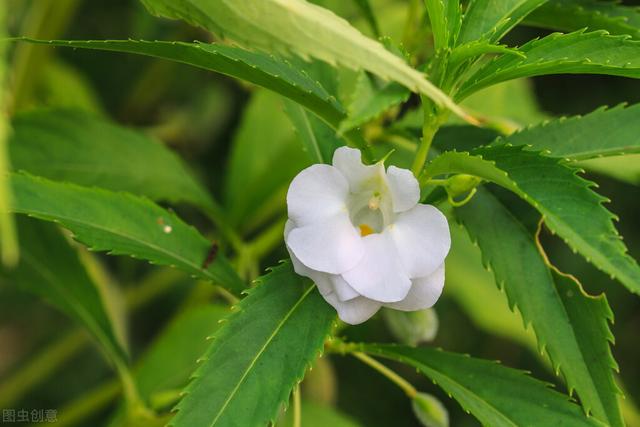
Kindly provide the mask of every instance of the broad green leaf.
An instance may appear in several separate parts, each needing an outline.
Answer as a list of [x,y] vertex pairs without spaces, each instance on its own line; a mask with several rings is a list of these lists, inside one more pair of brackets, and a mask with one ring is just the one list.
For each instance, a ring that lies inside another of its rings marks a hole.
[[612,109],[602,108],[584,116],[579,116],[554,120],[515,133],[507,137],[497,139],[492,145],[508,144],[515,145],[526,145],[536,151],[548,151],[550,155],[575,160],[583,160],[605,156],[617,156],[625,154],[640,152],[640,103],[629,107],[620,106]]
[[387,83],[379,87],[367,73],[362,72],[357,76],[356,86],[352,95],[351,101],[347,108],[348,114],[346,119],[340,124],[339,131],[344,132],[359,127],[376,118],[389,109],[405,101],[409,98],[410,92],[404,87],[392,82]]
[[528,42],[518,49],[527,57],[524,58],[509,54],[500,56],[483,66],[464,83],[455,99],[463,99],[477,90],[500,82],[517,78],[553,74],[601,74],[640,78],[640,41],[631,40],[628,36],[613,36],[604,31],[585,32],[579,31],[569,34],[554,33],[541,39]]
[[469,317],[476,327],[494,335],[509,339],[524,346],[539,355],[536,343],[536,338],[531,328],[525,328],[520,314],[510,310],[504,292],[497,287],[492,273],[483,268],[481,253],[478,247],[472,243],[464,229],[460,226],[451,224],[452,247],[446,259],[446,284],[444,288],[444,296],[453,298],[463,309],[465,314]]
[[382,44],[365,36],[347,22],[329,10],[303,0],[264,0],[257,2],[250,0],[185,0],[177,4],[171,0],[142,0],[149,11],[158,16],[183,20],[206,29],[217,35],[250,48],[289,55],[294,54],[304,58],[309,57],[316,58],[332,64],[338,64],[351,69],[364,69],[384,79],[397,82],[434,100],[438,104],[451,110],[462,117],[467,116],[449,97],[425,78],[424,74],[410,67],[407,63],[384,48]]
[[593,184],[576,175],[576,171],[568,166],[565,161],[545,156],[535,152],[527,151],[522,147],[500,145],[474,149],[471,153],[447,152],[435,159],[426,169],[426,175],[430,177],[443,174],[456,173],[468,173],[496,183],[516,193],[540,212],[543,216],[546,225],[572,248],[597,267],[622,283],[632,292],[640,295],[640,268],[635,260],[629,255],[613,224],[614,215],[601,205],[605,199],[590,189]]
[[621,35],[626,34],[633,36],[636,40],[640,38],[640,9],[636,6],[626,6],[617,1],[585,0],[551,0],[525,18],[524,24],[552,30],[558,30],[566,32],[575,31],[586,27],[591,30],[606,29],[609,33]]
[[424,0],[425,5],[428,13],[434,40],[434,47],[437,49],[448,47],[454,44],[461,25],[461,6],[459,0]]
[[293,387],[302,379],[304,372],[322,350],[324,342],[336,313],[321,297],[315,286],[295,274],[289,262],[275,268],[258,282],[260,282],[236,308],[235,312],[212,337],[211,345],[194,375],[193,381],[185,390],[185,396],[176,408],[177,412],[170,425],[191,427],[208,426],[263,426],[275,421],[281,406],[285,404]]
[[307,159],[300,145],[296,143],[294,131],[283,109],[282,99],[278,95],[262,90],[255,93],[245,109],[241,122],[233,138],[224,190],[224,199],[228,215],[234,225],[244,225],[257,216],[265,213],[264,205],[276,196],[282,200],[280,206],[285,203],[285,192],[288,185],[295,175],[304,167],[308,165]]
[[[359,427],[360,424],[334,407],[311,401],[303,401],[301,405],[301,422],[304,427]],[[282,421],[277,424],[277,427],[294,427],[292,414],[293,412],[292,408],[289,408]]]
[[538,249],[533,237],[513,214],[485,189],[480,189],[472,201],[463,207],[456,210],[456,214],[482,252],[484,262],[494,273],[496,283],[506,292],[511,309],[517,307],[525,323],[535,330],[539,348],[547,352],[555,369],[563,374],[570,390],[576,389],[584,408],[609,425],[614,426],[623,425],[617,399],[619,391],[614,381],[613,371],[617,366],[611,354],[609,343],[613,338],[608,326],[608,321],[612,320],[612,313],[604,296],[594,298],[586,295],[578,283],[550,271]]
[[472,414],[484,425],[495,427],[510,427],[530,425],[535,421],[535,425],[590,426],[604,426],[593,417],[587,418],[578,406],[569,401],[568,397],[552,390],[547,384],[528,376],[525,372],[505,367],[498,363],[426,347],[417,348],[389,345],[363,344],[362,349],[367,353],[404,363],[413,367],[433,381],[458,402],[464,409]]
[[78,256],[55,225],[19,216],[17,220],[21,246],[21,259],[17,267],[3,271],[2,275],[19,288],[41,297],[66,314],[89,331],[115,365],[126,366],[128,357],[125,343],[118,333],[111,316],[106,296],[107,289],[102,289],[90,277]]
[[38,110],[17,115],[13,121],[14,132],[11,140],[10,151],[13,168],[53,180],[73,182],[85,186],[96,186],[112,190],[124,191],[158,200],[174,202],[188,202],[208,208],[213,203],[207,192],[192,176],[186,165],[173,153],[159,142],[141,133],[118,126],[98,117],[81,111],[62,109]]
[[208,258],[212,244],[194,228],[185,223],[173,213],[162,208],[147,199],[124,193],[118,193],[100,189],[82,187],[74,184],[60,183],[25,174],[12,174],[10,180],[14,192],[13,211],[44,220],[57,222],[71,231],[76,239],[95,251],[104,251],[116,255],[128,255],[158,264],[174,266],[198,277],[218,283],[233,292],[238,293],[243,289],[244,285],[223,255],[219,254],[209,265],[203,268],[204,261]]
[[334,151],[345,144],[334,130],[318,119],[316,116],[304,109],[299,105],[289,100],[285,100],[284,104],[286,112],[297,133],[302,145],[312,163],[320,163],[331,164]]
[[497,42],[531,12],[545,3],[548,0],[471,0],[464,15],[458,39],[457,38],[458,45],[482,39],[492,42]]

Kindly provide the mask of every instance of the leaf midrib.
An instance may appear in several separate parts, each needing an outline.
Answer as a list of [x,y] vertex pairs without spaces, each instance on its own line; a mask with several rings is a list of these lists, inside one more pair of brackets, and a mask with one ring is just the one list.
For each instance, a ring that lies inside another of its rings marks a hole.
[[314,289],[316,285],[311,285],[301,296],[296,303],[287,313],[279,323],[247,367],[228,397],[223,404],[218,413],[211,423],[210,427],[214,426],[218,420],[223,414],[226,408],[234,397],[254,366],[270,344],[299,306]]

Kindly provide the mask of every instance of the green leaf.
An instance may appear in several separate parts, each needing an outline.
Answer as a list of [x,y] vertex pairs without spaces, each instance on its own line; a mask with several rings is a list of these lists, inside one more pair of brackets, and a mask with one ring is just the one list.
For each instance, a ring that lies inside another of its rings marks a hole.
[[497,42],[531,12],[545,3],[548,0],[471,0],[464,15],[460,32],[458,39],[458,45],[482,39],[492,42]]
[[591,190],[593,184],[576,175],[576,171],[568,166],[566,162],[560,159],[543,156],[536,152],[526,151],[521,147],[500,145],[474,149],[470,153],[447,152],[435,159],[427,168],[425,172],[427,177],[452,173],[467,173],[498,184],[517,194],[539,211],[543,216],[546,224],[552,232],[556,233],[572,248],[600,269],[618,280],[634,293],[640,294],[640,268],[635,260],[627,254],[626,247],[618,235],[613,223],[614,216],[601,205],[605,199]]
[[204,426],[263,426],[275,420],[281,407],[287,400],[292,389],[302,378],[305,371],[322,349],[324,340],[335,317],[335,311],[323,300],[315,286],[295,274],[289,262],[273,269],[271,273],[263,277],[260,282],[238,306],[235,313],[228,320],[212,337],[212,343],[194,377],[193,381],[185,390],[185,396],[176,408],[177,412],[170,425],[195,427]]
[[449,67],[454,70],[468,60],[486,54],[510,54],[523,58],[526,56],[516,49],[503,45],[495,44],[485,40],[474,40],[458,46],[453,49],[449,58]]
[[450,252],[446,259],[446,283],[444,289],[444,297],[451,297],[460,305],[476,327],[491,334],[511,340],[522,345],[539,355],[534,334],[531,328],[525,328],[520,314],[509,309],[505,293],[496,286],[493,274],[483,267],[481,253],[477,245],[472,243],[463,227],[454,223],[450,225],[451,230],[452,244]]
[[309,163],[300,145],[296,144],[294,131],[283,109],[282,100],[278,95],[263,90],[254,93],[242,116],[241,122],[233,138],[224,190],[224,200],[228,215],[234,225],[245,225],[256,217],[273,213],[265,211],[264,204],[269,204],[272,199],[277,198],[280,206],[284,205],[286,188],[296,174]]
[[617,398],[619,391],[614,381],[612,369],[618,370],[609,346],[613,338],[608,326],[608,320],[612,320],[612,313],[604,296],[593,298],[584,293],[579,284],[549,270],[536,245],[534,238],[511,212],[487,190],[480,188],[472,201],[456,211],[456,215],[482,250],[483,261],[494,273],[496,283],[506,292],[511,310],[517,307],[525,323],[531,325],[536,334],[539,348],[547,352],[555,369],[563,373],[570,391],[575,389],[580,397],[583,407],[608,425],[619,426],[623,425]]
[[558,30],[566,32],[575,31],[586,27],[592,30],[605,29],[610,33],[619,35],[628,34],[636,39],[640,39],[640,9],[636,6],[626,6],[617,1],[583,0],[554,0],[548,2],[525,18],[524,24],[552,30]]
[[329,10],[303,0],[264,0],[257,2],[250,0],[185,0],[177,4],[171,0],[142,0],[149,11],[158,16],[183,20],[206,29],[217,35],[251,48],[288,55],[294,54],[304,58],[309,57],[316,58],[332,64],[338,64],[351,69],[364,69],[384,79],[397,82],[432,99],[438,104],[451,110],[462,117],[467,116],[449,97],[425,78],[424,74],[412,68],[403,60],[387,50],[378,42],[365,36],[343,19]]
[[126,367],[128,358],[124,337],[120,335],[111,316],[106,296],[108,289],[102,289],[90,277],[78,256],[57,228],[53,225],[19,216],[17,221],[21,246],[21,258],[18,266],[2,272],[3,276],[9,279],[19,288],[34,294],[46,300],[87,329],[104,350],[114,364]]
[[298,135],[304,149],[312,163],[320,163],[331,164],[334,151],[345,144],[332,128],[329,127],[315,116],[304,109],[299,105],[289,100],[285,100],[284,104],[286,112]]
[[513,55],[501,55],[480,68],[462,86],[455,99],[463,99],[477,90],[500,82],[517,78],[553,74],[601,74],[640,78],[640,41],[631,40],[628,36],[613,36],[604,31],[585,32],[578,31],[570,34],[555,33],[538,40],[531,41],[517,49],[527,57],[523,58]]
[[344,132],[359,127],[376,118],[392,107],[404,102],[409,98],[410,92],[402,86],[392,82],[377,87],[376,83],[366,72],[360,72],[357,78],[356,83],[351,102],[348,107],[348,117],[340,124],[339,131]]
[[[161,396],[168,394],[172,398],[177,396],[178,391],[188,384],[190,376],[197,367],[197,360],[206,350],[208,343],[206,339],[211,333],[219,328],[221,320],[229,314],[229,308],[221,305],[209,304],[200,306],[191,307],[178,315],[166,325],[140,358],[136,364],[134,375],[140,396],[144,400],[153,404]],[[107,424],[110,427],[130,427],[131,425],[127,417],[126,406],[123,402]]]
[[12,165],[16,169],[57,181],[68,181],[85,186],[96,186],[112,190],[124,191],[158,200],[173,202],[187,202],[208,208],[213,203],[207,192],[192,176],[186,165],[173,153],[159,142],[141,133],[118,126],[91,114],[75,110],[53,109],[34,111],[17,115],[12,122],[14,131],[11,141],[10,150]]
[[116,255],[128,255],[158,264],[174,266],[198,277],[216,282],[237,294],[245,287],[224,256],[219,255],[205,269],[201,266],[208,257],[212,244],[195,229],[185,223],[173,213],[158,206],[147,199],[124,193],[118,193],[100,189],[82,187],[74,184],[60,183],[24,174],[12,174],[10,179],[14,193],[13,211],[60,224],[71,231],[76,239],[96,251],[104,251]]
[[525,372],[505,367],[495,362],[472,358],[468,356],[425,347],[417,348],[389,345],[363,344],[364,352],[408,364],[433,381],[452,397],[458,401],[462,408],[474,415],[482,424],[494,427],[531,425],[534,419],[536,425],[589,426],[603,426],[595,419],[586,417],[578,406],[569,401],[568,397],[552,390],[544,383],[528,376]]
[[336,128],[345,116],[344,110],[337,100],[326,91],[321,85],[301,71],[293,67],[288,63],[273,56],[257,52],[252,52],[235,47],[220,44],[153,41],[115,40],[73,41],[55,40],[49,41],[20,38],[15,40],[54,46],[100,50],[136,54],[179,62],[219,73],[250,82],[278,93],[302,105]]
[[441,48],[448,47],[454,44],[456,38],[461,25],[461,6],[459,0],[425,0],[424,2],[428,13],[434,40],[434,46],[436,50]]
[[640,152],[640,103],[629,107],[620,106],[612,109],[602,108],[584,116],[579,116],[554,120],[515,133],[507,137],[497,139],[492,145],[508,144],[515,145],[526,145],[531,149],[537,151],[548,151],[550,155],[575,160],[583,160],[605,156],[617,156],[625,154]]

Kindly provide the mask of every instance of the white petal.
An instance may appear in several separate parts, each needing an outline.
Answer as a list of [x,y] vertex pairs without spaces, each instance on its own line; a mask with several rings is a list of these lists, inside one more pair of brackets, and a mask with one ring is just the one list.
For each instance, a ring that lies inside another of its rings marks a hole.
[[445,281],[445,266],[444,263],[429,276],[412,280],[412,286],[405,299],[399,302],[385,304],[386,307],[404,311],[413,311],[425,309],[433,306],[439,298],[441,296]]
[[333,288],[335,293],[338,297],[340,301],[348,301],[360,296],[360,294],[347,283],[341,275],[331,275],[331,280]]
[[384,167],[381,163],[369,166],[362,163],[361,158],[361,153],[359,150],[347,147],[341,147],[334,151],[333,162],[333,166],[339,170],[348,181],[351,193],[357,193],[366,189],[371,189],[379,187],[380,179],[384,179]]
[[387,170],[387,178],[389,187],[391,194],[393,206],[393,211],[397,213],[406,211],[416,206],[420,198],[420,188],[417,180],[409,170],[398,168],[394,166],[390,166]]
[[373,301],[364,297],[360,297],[347,301],[340,301],[335,294],[329,294],[331,295],[324,296],[325,300],[335,308],[341,320],[349,324],[354,325],[362,323],[369,319],[378,311],[381,306],[380,302]]
[[362,295],[379,302],[396,302],[402,300],[407,294],[411,286],[411,282],[399,261],[398,255],[393,243],[387,233],[369,235],[361,239],[365,248],[365,253],[361,261],[353,268],[341,274],[349,285]]
[[339,212],[347,210],[346,204],[349,191],[349,186],[347,181],[340,171],[330,165],[316,164],[300,172],[293,180],[288,190],[287,197],[288,217],[298,225],[302,226],[327,219],[335,215]]
[[286,237],[286,244],[303,265],[311,269],[327,273],[340,274],[354,267],[362,258],[364,254],[364,246],[359,232],[351,223],[347,215],[340,213],[324,221],[301,227],[294,227]]
[[327,273],[322,273],[308,268],[297,259],[291,250],[287,247],[289,251],[294,269],[295,272],[299,275],[310,278],[316,285],[323,296],[333,293],[334,289],[331,282],[331,274]]
[[389,232],[394,242],[405,270],[411,279],[428,276],[433,272],[443,263],[451,245],[450,233],[446,217],[437,209],[430,205],[419,204],[410,210],[399,214],[394,224],[389,227]]

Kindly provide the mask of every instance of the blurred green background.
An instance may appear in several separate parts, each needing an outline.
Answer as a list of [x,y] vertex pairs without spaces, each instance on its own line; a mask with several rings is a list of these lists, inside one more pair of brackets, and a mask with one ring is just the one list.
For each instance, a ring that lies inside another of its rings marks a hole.
[[[11,46],[13,114],[45,107],[68,107],[86,110],[153,135],[179,153],[220,202],[234,215],[245,236],[252,236],[278,222],[282,212],[283,185],[308,163],[278,97],[232,79],[182,65],[135,56],[17,44]],[[0,282],[0,408],[56,408],[62,422],[69,413],[75,425],[106,425],[119,404],[112,371],[96,348],[72,322],[45,303],[15,289],[9,281]],[[531,371],[537,377],[562,385],[536,351],[530,333],[525,332],[517,315],[509,313],[489,274],[481,266],[476,251],[462,238],[449,260],[445,293],[436,307],[441,326],[433,345],[483,358],[500,360],[506,365]],[[149,15],[137,0],[9,0],[9,34],[49,38],[80,39],[109,39],[210,40],[210,35],[177,22],[161,20]],[[640,83],[629,79],[599,76],[546,76],[502,85],[467,101],[467,107],[522,127],[552,117],[587,113],[601,106],[640,102]],[[129,335],[134,361],[139,359],[177,311],[189,306],[192,311],[220,298],[209,291],[209,287],[178,273],[122,257],[98,256],[131,308],[128,315]],[[334,406],[362,426],[418,426],[405,396],[385,379],[355,359],[332,357],[323,359],[303,389],[305,399]],[[640,300],[575,255],[554,236],[542,236],[552,261],[566,272],[576,275],[591,294],[605,292],[616,317],[612,329],[617,341],[613,349],[628,396],[624,409],[631,425],[640,393]],[[640,158],[590,165],[588,178],[600,184],[598,192],[612,200],[608,208],[621,217],[618,226],[633,257],[640,258]],[[383,33],[401,40],[408,1],[374,1]],[[463,413],[457,404],[411,370],[398,366],[398,371],[424,391],[437,395],[449,409],[453,426],[477,426],[475,419]],[[351,339],[375,341],[394,340],[380,314],[364,325],[345,329],[344,334]],[[367,32],[354,1],[320,1]],[[549,32],[521,26],[507,37],[506,44],[519,44]],[[190,222],[206,230],[207,222],[193,209],[182,206],[175,209]],[[260,271],[287,256],[282,246],[261,261]],[[34,368],[33,361],[44,353],[48,357]],[[251,175],[244,175],[245,162],[251,162]],[[40,380],[22,389],[35,375]]]

